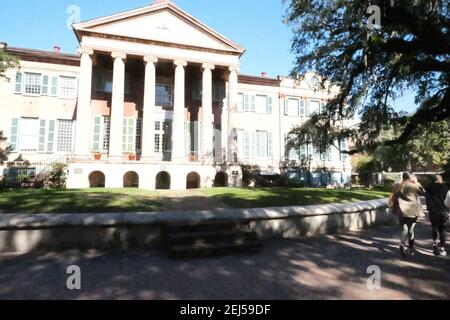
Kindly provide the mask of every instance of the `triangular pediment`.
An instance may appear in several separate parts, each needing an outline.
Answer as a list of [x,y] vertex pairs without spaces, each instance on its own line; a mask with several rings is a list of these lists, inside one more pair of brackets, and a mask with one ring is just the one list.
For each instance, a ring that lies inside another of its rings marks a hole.
[[173,44],[190,46],[194,47],[233,52],[237,54],[241,54],[246,50],[208,27],[176,6],[169,1],[167,2],[159,3],[146,7],[74,25],[75,32],[78,34],[85,32],[136,39],[163,42]]

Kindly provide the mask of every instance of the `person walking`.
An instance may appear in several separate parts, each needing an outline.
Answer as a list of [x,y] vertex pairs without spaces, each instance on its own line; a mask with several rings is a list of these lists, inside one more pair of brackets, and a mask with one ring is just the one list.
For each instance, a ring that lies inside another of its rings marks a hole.
[[[437,175],[433,184],[427,189],[426,196],[426,203],[429,213],[429,217],[432,227],[433,249],[434,255],[441,256],[447,256],[446,245],[446,235],[445,224],[449,218],[449,209],[445,206],[445,201],[449,188],[443,183],[443,179],[441,175]],[[438,237],[440,241],[438,246]]]
[[399,219],[399,223],[401,227],[402,231],[401,237],[400,252],[403,257],[407,257],[407,254],[414,255],[415,251],[415,235],[414,231],[418,218],[424,216],[422,205],[419,198],[419,195],[424,195],[425,191],[415,177],[406,172],[402,176],[402,181],[399,187],[399,191],[397,193],[396,200],[399,204],[396,204],[396,209]]

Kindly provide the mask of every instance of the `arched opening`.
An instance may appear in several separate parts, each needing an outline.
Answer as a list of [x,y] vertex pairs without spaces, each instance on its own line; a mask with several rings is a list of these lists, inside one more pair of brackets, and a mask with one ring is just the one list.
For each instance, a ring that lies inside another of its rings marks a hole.
[[189,189],[196,189],[200,188],[200,179],[201,179],[199,174],[195,172],[190,172],[187,177],[186,188]]
[[160,171],[156,177],[156,189],[158,189],[169,190],[171,185],[171,178],[169,173],[164,171],[161,172]]
[[139,188],[139,177],[137,173],[133,171],[130,171],[125,174],[123,178],[123,187],[126,188]]
[[105,188],[105,176],[103,172],[99,171],[93,171],[89,176],[89,180],[90,188]]
[[214,183],[214,187],[228,187],[228,175],[224,172],[218,172],[215,177]]

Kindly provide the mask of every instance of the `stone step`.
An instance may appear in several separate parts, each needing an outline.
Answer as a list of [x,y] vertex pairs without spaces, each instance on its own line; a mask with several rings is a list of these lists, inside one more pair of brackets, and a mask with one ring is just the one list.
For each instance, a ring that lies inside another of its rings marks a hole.
[[170,234],[179,233],[202,232],[227,231],[238,230],[243,231],[248,230],[250,224],[246,223],[226,222],[220,222],[200,223],[192,222],[194,223],[173,224],[169,224],[164,227],[164,232]]
[[171,258],[184,258],[202,256],[217,256],[233,254],[244,253],[255,253],[262,247],[261,242],[257,240],[252,241],[244,240],[246,241],[223,242],[211,243],[207,243],[191,245],[184,245],[172,246],[167,249],[168,253]]
[[198,256],[221,255],[257,250],[261,245],[255,232],[249,232],[249,223],[221,222],[197,224],[199,223],[167,225],[164,229],[163,236],[164,246],[171,257],[189,257]]

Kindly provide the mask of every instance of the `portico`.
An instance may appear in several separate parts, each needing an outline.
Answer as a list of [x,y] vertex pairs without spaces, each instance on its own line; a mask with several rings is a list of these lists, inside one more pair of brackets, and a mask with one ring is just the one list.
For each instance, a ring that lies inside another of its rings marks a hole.
[[[79,97],[76,115],[75,153],[70,168],[69,185],[81,187],[88,182],[85,170],[90,172],[89,166],[102,167],[102,172],[107,171],[113,165],[151,166],[156,171],[169,171],[168,166],[175,166],[177,172],[186,165],[200,167],[187,169],[195,172],[204,171],[207,176],[202,178],[201,186],[211,186],[214,182],[214,172],[206,173],[204,165],[226,173],[228,177],[239,174],[240,168],[231,169],[227,164],[231,157],[228,146],[230,132],[228,112],[237,101],[239,59],[245,50],[201,23],[169,1],[128,12],[74,25],[75,32],[80,42],[79,54],[81,55]],[[110,187],[119,187],[120,178],[116,182],[106,183]],[[182,189],[186,187],[180,183],[175,189]],[[147,185],[151,190],[155,186]]]

